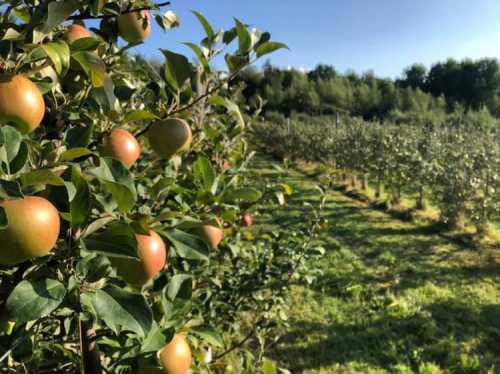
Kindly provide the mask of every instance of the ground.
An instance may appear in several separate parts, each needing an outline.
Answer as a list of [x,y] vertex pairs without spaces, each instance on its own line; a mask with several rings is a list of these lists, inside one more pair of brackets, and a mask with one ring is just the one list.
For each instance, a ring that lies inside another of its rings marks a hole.
[[[373,209],[366,203],[349,197],[341,191],[329,189],[327,206],[324,213],[330,223],[320,237],[326,252],[318,265],[323,272],[312,285],[294,285],[290,300],[290,325],[282,330],[282,337],[272,348],[268,356],[293,373],[494,373],[500,373],[500,267],[496,249],[483,249],[445,237],[428,225],[400,220],[382,211]],[[314,188],[318,180],[294,169],[282,171],[269,160],[260,159],[256,164],[259,178],[278,178],[294,187],[294,193],[283,209],[264,212],[257,219],[263,224],[273,223],[292,226],[304,218],[303,202],[316,202],[318,195]]]

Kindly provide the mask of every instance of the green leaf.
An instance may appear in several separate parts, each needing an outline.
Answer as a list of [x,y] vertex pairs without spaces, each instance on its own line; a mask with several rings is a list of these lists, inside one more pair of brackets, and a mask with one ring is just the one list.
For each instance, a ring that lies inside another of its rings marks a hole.
[[283,183],[281,185],[283,188],[286,195],[291,196],[293,193],[293,189],[289,184]]
[[46,34],[52,31],[53,29],[64,21],[72,14],[77,10],[80,4],[77,0],[65,0],[60,2],[51,1],[48,6],[48,11],[46,12],[47,18],[43,24],[37,29],[42,33]]
[[256,50],[256,54],[258,58],[259,58],[267,54],[271,53],[280,49],[289,49],[287,45],[283,43],[273,42],[265,42],[257,47]]
[[95,52],[83,51],[79,51],[72,54],[71,57],[73,59],[79,64],[91,81],[93,87],[103,87],[107,77],[105,64]]
[[0,199],[2,199],[23,198],[24,196],[21,190],[21,187],[17,181],[12,181],[0,180]]
[[14,128],[10,126],[0,127],[0,146],[0,160],[8,164],[14,160],[18,153],[21,147],[22,137],[21,133]]
[[210,44],[212,44],[215,38],[215,33],[212,27],[208,21],[204,16],[204,15],[197,11],[193,11],[193,13],[197,18],[201,24],[204,29]]
[[82,243],[87,251],[93,251],[114,257],[131,258],[137,259],[137,242],[134,230],[128,224],[121,222],[113,222],[102,231],[91,234],[82,239]]
[[124,122],[130,122],[148,120],[155,120],[159,119],[159,117],[152,113],[148,111],[144,110],[132,110],[127,112],[124,116]]
[[24,167],[28,160],[29,155],[29,151],[28,146],[25,142],[21,142],[21,144],[18,152],[14,159],[11,161],[10,166],[10,170],[11,174],[15,174],[17,173]]
[[223,37],[223,43],[225,43],[227,45],[233,42],[238,36],[237,30],[236,27],[234,27],[229,30],[225,31]]
[[225,56],[225,60],[229,70],[232,74],[240,70],[244,67],[249,64],[250,60],[248,56],[246,55],[244,56],[227,54]]
[[209,62],[202,49],[197,45],[193,43],[183,43],[187,46],[195,53],[198,59],[204,68],[208,71],[210,71],[210,69]]
[[110,261],[106,256],[100,255],[92,254],[81,259],[76,266],[76,270],[79,277],[85,279],[86,281],[91,283],[96,282],[109,275],[112,270]]
[[137,194],[133,178],[129,171],[120,161],[109,158],[100,158],[100,166],[89,171],[89,173],[98,178],[100,182],[104,184],[115,200],[119,208],[123,212],[129,212],[134,206],[137,199]]
[[92,133],[94,125],[90,124],[84,127],[74,127],[67,131],[65,138],[65,142],[68,149],[79,148],[84,148],[88,146],[91,140]]
[[275,362],[269,360],[265,360],[262,367],[263,374],[276,374],[277,372],[277,368]]
[[112,79],[106,76],[103,83],[103,87],[97,87],[92,93],[93,98],[98,102],[105,114],[111,114],[120,113],[121,111],[120,103],[115,94],[115,87],[114,83]]
[[63,284],[55,280],[49,279],[43,279],[36,281],[24,280],[19,283],[8,297],[6,305],[7,311],[10,319],[19,323],[23,323],[29,321],[38,319],[47,316],[57,308],[62,302],[66,294],[66,290]]
[[71,50],[74,51],[86,51],[93,52],[98,48],[101,43],[102,42],[98,39],[94,37],[85,37],[75,40],[71,45]]
[[181,257],[186,259],[199,260],[208,260],[208,256],[205,243],[200,239],[196,236],[186,233],[180,230],[174,229],[174,230],[162,232],[160,233],[171,241],[175,248],[177,254]]
[[236,28],[238,36],[239,44],[239,48],[238,53],[242,55],[243,55],[247,54],[250,50],[252,46],[252,41],[251,36],[247,28],[242,22],[235,18]]
[[211,327],[207,326],[202,326],[200,327],[195,327],[190,330],[190,332],[198,336],[204,340],[208,345],[220,348],[224,348],[224,342],[222,337],[220,333],[215,329]]
[[157,352],[164,348],[167,343],[171,340],[174,334],[174,329],[163,330],[159,327],[157,323],[153,321],[153,325],[150,332],[144,340],[141,346],[141,352],[144,353],[153,352]]
[[58,74],[64,76],[69,68],[70,64],[70,50],[68,45],[63,41],[59,41],[40,45],[40,48],[43,49],[52,62],[55,69]]
[[41,170],[36,170],[28,173],[21,176],[21,180],[24,187],[33,186],[43,186],[47,185],[58,186],[64,186],[64,180],[49,169],[39,169]]
[[93,296],[92,303],[97,313],[98,317],[104,321],[107,326],[117,334],[122,330],[131,331],[144,338],[149,334],[153,326],[153,317],[152,312],[143,296],[139,294],[129,292],[113,285],[109,285],[104,288],[97,290]]
[[166,62],[164,74],[166,80],[169,84],[175,91],[179,91],[187,80],[193,75],[194,71],[193,66],[190,64],[188,59],[183,55],[178,54],[165,49],[160,49],[166,58]]
[[199,155],[194,165],[194,176],[203,187],[207,191],[213,191],[213,187],[216,182],[216,174],[214,169],[210,161],[207,157],[203,155]]
[[227,98],[225,98],[215,95],[217,96],[212,96],[209,100],[210,104],[214,105],[219,106],[225,107],[228,112],[238,123],[241,128],[245,128],[245,121],[238,105],[234,102]]
[[258,201],[262,196],[261,192],[251,187],[240,188],[241,189],[231,190],[227,191],[224,197],[224,201],[233,201],[238,200],[251,203]]
[[59,160],[61,162],[65,162],[72,161],[76,159],[81,157],[86,156],[93,154],[93,152],[86,148],[80,147],[78,148],[73,148],[68,150],[64,152],[60,155]]
[[70,199],[70,205],[71,223],[72,227],[79,227],[84,225],[88,220],[90,216],[91,206],[91,193],[90,188],[86,180],[84,179],[80,169],[76,166],[72,166],[71,171],[71,181],[76,191],[74,195]]
[[174,301],[178,297],[184,300],[187,300],[191,298],[192,290],[192,276],[188,274],[175,274],[169,281],[166,291],[167,296],[170,301]]

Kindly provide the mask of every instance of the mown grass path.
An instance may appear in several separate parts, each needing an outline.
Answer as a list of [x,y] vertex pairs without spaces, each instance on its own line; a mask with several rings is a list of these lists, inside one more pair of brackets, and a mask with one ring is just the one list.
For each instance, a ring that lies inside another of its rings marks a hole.
[[[374,210],[362,202],[350,198],[338,191],[329,190],[327,207],[324,213],[328,218],[329,226],[320,237],[327,254],[316,264],[324,271],[312,286],[295,285],[290,299],[291,317],[283,336],[273,348],[270,356],[293,373],[490,373],[500,373],[500,266],[495,253],[457,244],[433,232],[427,227],[399,220],[381,211]],[[282,209],[266,212],[260,217],[261,222],[292,226],[303,219],[305,200],[313,203],[319,198],[314,188],[316,180],[297,171],[276,172],[271,161],[261,160],[254,165],[259,178],[278,178],[294,187],[294,195]]]

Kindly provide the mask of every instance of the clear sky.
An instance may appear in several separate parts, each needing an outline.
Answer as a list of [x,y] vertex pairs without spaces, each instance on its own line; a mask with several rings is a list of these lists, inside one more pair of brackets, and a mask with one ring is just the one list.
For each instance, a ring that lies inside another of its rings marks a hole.
[[180,42],[199,41],[204,34],[202,29],[190,11],[195,10],[201,11],[211,22],[215,28],[230,28],[233,15],[249,24],[272,33],[275,40],[287,43],[292,51],[281,51],[272,55],[271,60],[273,64],[283,67],[289,66],[310,69],[320,62],[334,65],[341,73],[351,68],[358,72],[374,70],[377,75],[396,78],[402,72],[403,68],[415,62],[420,62],[427,65],[451,57],[458,58],[500,57],[500,0],[197,0],[172,0],[172,5],[167,8],[177,13],[181,21],[181,28],[165,33],[155,25],[155,32],[145,45],[135,48],[140,52],[150,56],[158,56],[157,48],[165,48],[181,52],[190,53]]

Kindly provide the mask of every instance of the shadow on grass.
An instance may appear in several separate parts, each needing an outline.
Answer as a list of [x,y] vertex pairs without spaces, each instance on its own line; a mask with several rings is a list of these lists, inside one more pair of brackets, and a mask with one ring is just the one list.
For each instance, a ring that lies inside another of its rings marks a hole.
[[[304,370],[325,368],[335,364],[345,365],[356,362],[385,369],[390,372],[398,364],[410,366],[415,370],[421,362],[438,362],[449,367],[455,367],[457,372],[465,372],[480,373],[496,364],[500,364],[500,333],[499,326],[491,321],[499,321],[500,313],[500,305],[488,305],[480,307],[454,301],[447,301],[433,304],[413,315],[404,317],[391,316],[384,313],[349,323],[322,323],[303,321],[294,321],[292,330],[282,338],[272,353],[272,357],[278,358],[295,374]],[[471,349],[481,358],[479,367],[469,372],[464,366],[461,355]],[[315,338],[313,342],[307,340],[311,336]]]

